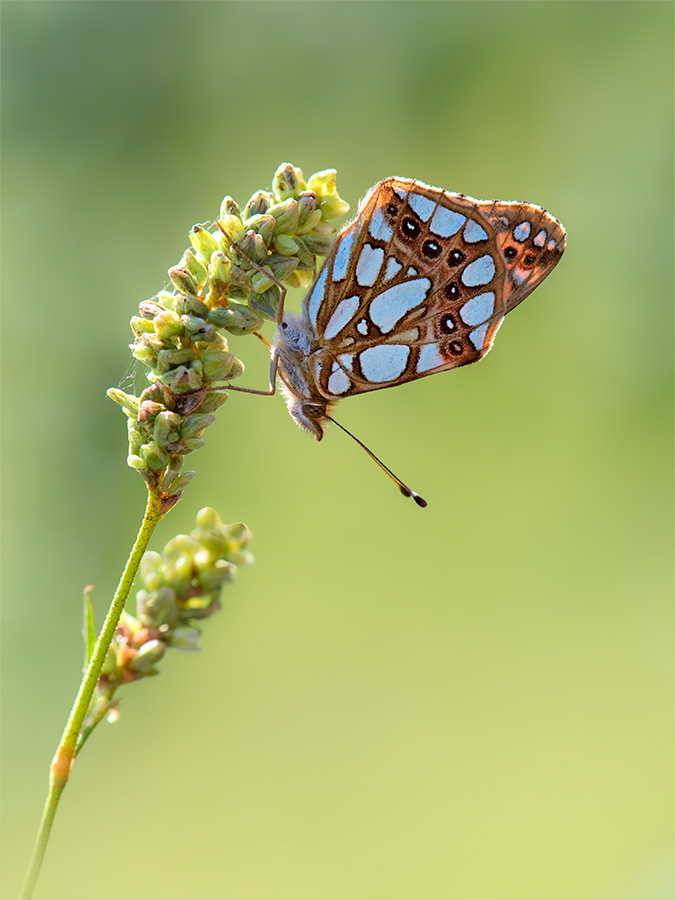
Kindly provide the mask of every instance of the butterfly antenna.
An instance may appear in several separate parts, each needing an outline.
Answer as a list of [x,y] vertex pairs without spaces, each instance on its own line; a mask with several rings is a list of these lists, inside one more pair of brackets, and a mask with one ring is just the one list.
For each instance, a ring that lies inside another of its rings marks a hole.
[[418,494],[412,490],[387,467],[363,442],[338,422],[329,415],[324,417],[342,430],[358,443],[385,474],[392,479],[404,496],[408,497],[412,497],[416,504],[423,508],[427,506],[427,501]]

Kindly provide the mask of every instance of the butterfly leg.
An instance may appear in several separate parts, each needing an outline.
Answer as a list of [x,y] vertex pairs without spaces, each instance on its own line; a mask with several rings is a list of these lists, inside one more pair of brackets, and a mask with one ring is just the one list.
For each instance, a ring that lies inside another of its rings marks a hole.
[[[238,254],[247,260],[252,267],[271,280],[279,289],[281,294],[276,318],[277,326],[281,325],[283,318],[283,314],[287,289],[272,273],[265,270],[253,260],[240,250],[237,245],[218,222],[218,227]],[[266,396],[273,396],[276,392],[276,378],[278,366],[278,352],[273,348],[270,369],[270,380],[269,389],[265,391],[240,387],[228,384],[221,387],[209,388],[214,391],[222,390],[235,391]],[[271,345],[257,332],[253,333],[271,349]]]

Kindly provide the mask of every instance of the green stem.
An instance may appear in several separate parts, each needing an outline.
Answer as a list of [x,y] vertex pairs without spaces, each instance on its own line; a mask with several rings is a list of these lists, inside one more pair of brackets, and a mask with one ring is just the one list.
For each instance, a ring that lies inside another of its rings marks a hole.
[[147,506],[142,524],[124,570],[80,687],[59,745],[51,765],[48,794],[31,859],[19,900],[30,900],[40,871],[60,797],[66,785],[74,760],[78,739],[85,716],[123,610],[145,550],[160,518],[160,500],[157,492],[149,488]]

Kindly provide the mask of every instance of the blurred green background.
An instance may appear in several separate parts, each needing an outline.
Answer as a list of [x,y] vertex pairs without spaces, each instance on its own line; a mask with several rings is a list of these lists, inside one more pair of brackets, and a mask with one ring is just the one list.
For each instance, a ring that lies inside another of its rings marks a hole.
[[[15,896],[44,800],[48,766],[79,682],[81,591],[91,581],[100,623],[143,511],[144,485],[126,465],[126,421],[104,390],[129,383],[129,316],[167,282],[166,269],[180,259],[191,224],[213,218],[227,192],[243,202],[287,160],[311,172],[336,166],[341,195],[353,205],[378,179],[397,173],[483,198],[525,199],[548,208],[568,228],[568,252],[550,278],[506,322],[489,357],[479,365],[353,399],[339,406],[340,419],[430,502],[425,512],[403,499],[355,444],[335,428],[319,446],[293,426],[282,400],[232,394],[191,465],[199,475],[180,505],[160,524],[152,547],[191,529],[202,505],[252,527],[257,561],[228,592],[224,610],[206,625],[201,655],[168,654],[161,675],[125,689],[120,723],[101,727],[81,756],[63,800],[36,897],[52,900],[657,900],[672,896],[671,336],[673,217],[673,6],[668,3],[5,2],[2,7],[4,379],[4,894]],[[268,362],[256,340],[231,341],[247,365],[246,384],[264,387]]]

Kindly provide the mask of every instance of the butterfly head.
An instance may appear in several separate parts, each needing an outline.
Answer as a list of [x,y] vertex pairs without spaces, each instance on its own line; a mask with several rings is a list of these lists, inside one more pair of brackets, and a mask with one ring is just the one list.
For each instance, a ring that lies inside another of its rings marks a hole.
[[327,417],[333,404],[319,393],[311,366],[311,356],[316,340],[316,336],[311,324],[295,315],[288,313],[284,317],[277,330],[273,344],[278,360],[278,372],[281,382],[281,390],[287,404],[288,411],[299,427],[311,433],[317,441],[321,440],[328,423]]

